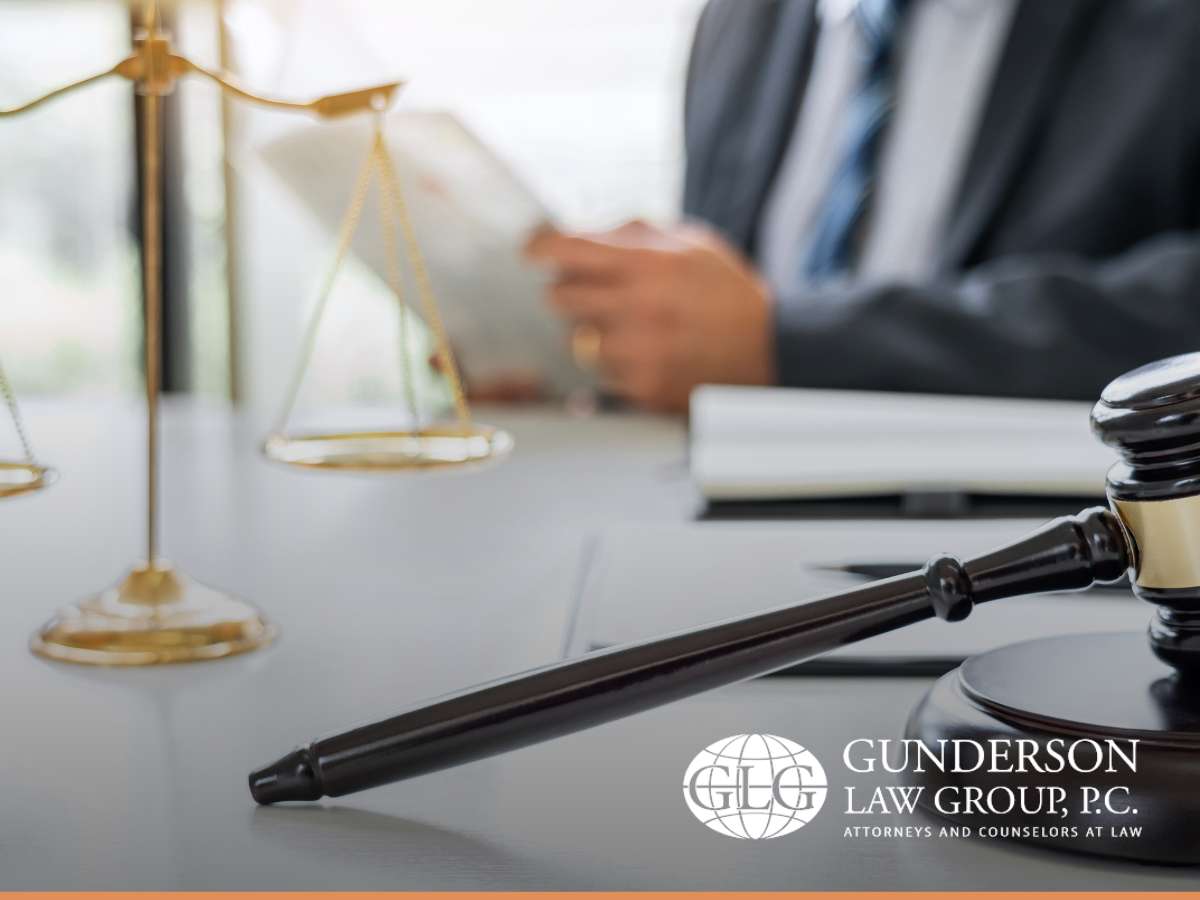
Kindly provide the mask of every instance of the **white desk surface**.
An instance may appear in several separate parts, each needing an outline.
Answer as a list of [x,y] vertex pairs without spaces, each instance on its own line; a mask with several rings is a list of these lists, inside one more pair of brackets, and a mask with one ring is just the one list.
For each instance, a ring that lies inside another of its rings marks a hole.
[[246,790],[247,772],[303,741],[396,711],[420,699],[554,659],[560,651],[585,536],[612,523],[683,521],[699,502],[685,474],[682,426],[644,418],[573,419],[545,411],[489,415],[516,433],[517,451],[507,464],[476,475],[388,479],[291,472],[258,460],[254,435],[226,413],[178,405],[169,410],[165,443],[166,552],[191,574],[255,600],[281,624],[284,637],[269,651],[221,662],[143,670],[102,670],[45,663],[25,650],[28,634],[55,606],[116,580],[141,547],[141,455],[138,411],[50,406],[31,408],[29,418],[43,456],[63,471],[52,491],[0,507],[0,889],[1099,889],[1195,887],[1196,872],[1105,862],[1005,844],[960,841],[844,840],[839,800],[798,835],[767,842],[733,841],[713,834],[692,819],[680,798],[680,773],[700,747],[725,734],[766,730],[793,737],[831,760],[854,735],[894,736],[929,682],[919,679],[775,679],[738,686],[512,754],[310,807],[256,808]]

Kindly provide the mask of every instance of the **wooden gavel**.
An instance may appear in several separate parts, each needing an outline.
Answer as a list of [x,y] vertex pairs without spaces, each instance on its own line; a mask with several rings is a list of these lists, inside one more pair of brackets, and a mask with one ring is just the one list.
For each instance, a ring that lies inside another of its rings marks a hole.
[[379,722],[313,742],[250,776],[251,794],[260,803],[339,796],[549,739],[792,665],[843,646],[937,616],[952,623],[968,616],[977,604],[1030,593],[1069,591],[1117,580],[1130,571],[1134,593],[1159,607],[1149,632],[1153,652],[1184,676],[1200,674],[1200,356],[1197,352],[1138,368],[1110,383],[1092,412],[1092,427],[1102,441],[1116,448],[1123,459],[1107,475],[1111,510],[1098,507],[1052,521],[1023,540],[966,561],[940,554],[921,570],[794,605],[645,642],[594,653],[454,694]]

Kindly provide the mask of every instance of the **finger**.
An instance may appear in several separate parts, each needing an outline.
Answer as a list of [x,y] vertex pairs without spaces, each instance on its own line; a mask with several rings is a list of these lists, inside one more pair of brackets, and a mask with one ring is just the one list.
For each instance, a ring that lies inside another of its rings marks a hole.
[[619,327],[602,331],[596,350],[595,367],[603,376],[607,384],[623,394],[628,392],[632,385],[644,382],[650,373],[656,372],[661,368],[659,356],[661,351],[660,342],[648,329],[633,327]]
[[535,247],[539,247],[545,242],[552,239],[557,236],[562,235],[560,231],[550,224],[543,224],[535,229],[526,240],[522,250],[523,253],[528,256],[532,254]]
[[664,232],[640,218],[627,221],[613,229],[601,231],[592,231],[564,232],[549,224],[544,224],[531,233],[522,250],[528,255],[537,255],[557,245],[559,239],[567,237],[577,237],[617,246],[634,246],[643,245],[662,238]]
[[607,328],[590,321],[583,321],[575,324],[570,334],[570,344],[572,355],[579,366],[586,371],[594,371],[609,380],[620,381],[631,371],[644,366],[652,357],[655,346],[642,335],[643,329],[628,327]]
[[580,323],[573,328],[570,338],[570,344],[572,356],[577,365],[584,371],[590,371],[596,368],[600,354],[603,337],[603,331],[596,325],[592,323]]
[[617,364],[598,370],[599,383],[606,392],[623,398],[639,408],[652,409],[657,408],[662,393],[659,376],[653,372],[633,366],[625,366]]
[[605,388],[625,398],[638,407],[651,410],[675,412],[686,409],[688,390],[674,375],[672,340],[668,331],[651,327],[638,327],[605,332],[597,360],[597,369]]
[[641,326],[648,323],[671,324],[686,315],[691,305],[691,298],[669,279],[647,274],[619,282],[606,282],[583,278],[560,279],[547,290],[547,298],[551,308],[567,319],[593,321],[609,327],[629,325]]
[[636,293],[626,286],[612,285],[575,279],[554,283],[547,294],[551,307],[561,315],[572,320],[607,324],[636,313],[639,302]]
[[532,261],[571,273],[609,279],[619,279],[646,265],[654,252],[640,245],[579,234],[565,234],[558,232],[544,231],[536,234],[526,246],[526,257]]
[[661,245],[667,237],[667,233],[641,218],[630,220],[615,228],[608,231],[586,235],[608,243],[624,246],[654,246]]

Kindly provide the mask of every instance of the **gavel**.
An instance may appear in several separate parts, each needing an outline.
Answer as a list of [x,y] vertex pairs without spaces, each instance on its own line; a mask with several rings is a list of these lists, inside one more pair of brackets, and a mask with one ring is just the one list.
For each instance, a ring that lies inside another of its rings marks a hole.
[[918,571],[743,618],[586,655],[452,694],[375,723],[312,742],[249,776],[251,794],[260,803],[336,797],[533,744],[796,664],[841,647],[936,616],[951,623],[966,618],[976,606],[1024,594],[1080,590],[1129,575],[1134,594],[1158,607],[1149,630],[1149,647],[1186,685],[1200,673],[1200,352],[1153,363],[1121,376],[1106,387],[1091,414],[1092,430],[1122,457],[1106,478],[1110,508],[1098,507],[1052,521],[1020,541],[968,560],[938,554]]

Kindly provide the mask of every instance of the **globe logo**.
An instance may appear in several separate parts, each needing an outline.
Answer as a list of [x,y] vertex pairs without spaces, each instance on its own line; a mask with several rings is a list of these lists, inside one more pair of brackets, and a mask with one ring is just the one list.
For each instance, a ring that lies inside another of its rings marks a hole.
[[826,775],[820,763],[810,751],[789,739],[767,734],[738,734],[712,743],[695,757],[685,772],[683,786],[685,803],[698,820],[717,833],[734,838],[755,840],[776,838],[796,831],[812,820],[822,808],[827,792]]

